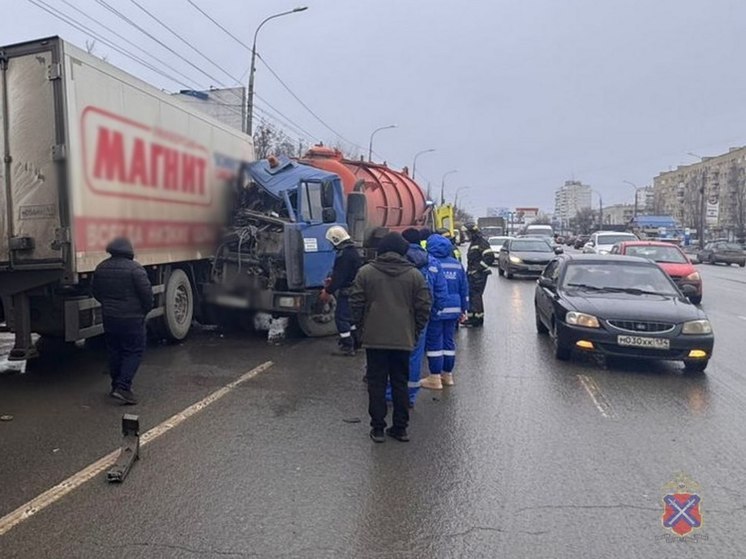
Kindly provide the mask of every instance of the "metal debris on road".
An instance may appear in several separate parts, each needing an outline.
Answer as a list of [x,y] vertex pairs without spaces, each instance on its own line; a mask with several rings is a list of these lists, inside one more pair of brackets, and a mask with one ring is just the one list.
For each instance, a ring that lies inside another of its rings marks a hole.
[[357,423],[361,423],[361,418],[359,417],[353,417],[349,418],[343,418],[343,422],[352,424]]
[[14,416],[13,415],[9,415],[5,414],[7,415],[0,415],[0,421],[8,422],[13,420],[14,418]]

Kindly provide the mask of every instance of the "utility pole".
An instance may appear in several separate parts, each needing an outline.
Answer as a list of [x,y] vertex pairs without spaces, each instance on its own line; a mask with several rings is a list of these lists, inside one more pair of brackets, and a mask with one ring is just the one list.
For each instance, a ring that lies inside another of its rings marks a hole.
[[698,231],[699,229],[699,237],[700,249],[704,248],[705,238],[706,216],[706,193],[705,189],[706,183],[706,170],[703,168],[701,172],[701,179],[699,191],[700,193],[700,217]]

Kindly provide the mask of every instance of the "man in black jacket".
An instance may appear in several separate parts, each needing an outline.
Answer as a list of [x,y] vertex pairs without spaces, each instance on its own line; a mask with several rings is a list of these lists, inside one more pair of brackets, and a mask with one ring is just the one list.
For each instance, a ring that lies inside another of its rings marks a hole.
[[489,243],[475,224],[468,224],[467,228],[471,240],[467,255],[467,271],[469,287],[469,296],[470,308],[467,315],[468,319],[464,326],[477,327],[482,327],[484,322],[484,314],[483,295],[486,285],[488,276],[492,273],[491,266],[494,262],[494,254]]
[[341,355],[348,356],[354,356],[356,347],[355,339],[356,333],[352,324],[349,302],[349,296],[351,287],[362,262],[358,251],[346,230],[340,226],[331,226],[325,236],[332,244],[337,252],[332,272],[320,294],[320,298],[324,303],[328,301],[332,294],[336,294],[335,322],[340,337],[339,342]]
[[131,242],[125,238],[116,238],[108,245],[106,251],[112,256],[95,267],[93,281],[93,296],[101,303],[105,336],[109,359],[109,366],[112,382],[110,395],[127,404],[136,404],[137,400],[131,390],[132,381],[140,364],[146,343],[145,328],[145,316],[153,307],[153,298],[152,287],[144,268],[134,260],[134,251]]

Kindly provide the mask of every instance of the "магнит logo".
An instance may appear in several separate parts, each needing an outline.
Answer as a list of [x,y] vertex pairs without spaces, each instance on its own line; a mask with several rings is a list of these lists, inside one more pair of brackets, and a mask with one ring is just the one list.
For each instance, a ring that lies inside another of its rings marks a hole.
[[663,509],[662,520],[662,526],[681,538],[690,534],[696,529],[701,528],[703,522],[701,504],[702,500],[699,494],[701,486],[685,474],[679,472],[672,481],[663,486],[664,494],[662,498]]

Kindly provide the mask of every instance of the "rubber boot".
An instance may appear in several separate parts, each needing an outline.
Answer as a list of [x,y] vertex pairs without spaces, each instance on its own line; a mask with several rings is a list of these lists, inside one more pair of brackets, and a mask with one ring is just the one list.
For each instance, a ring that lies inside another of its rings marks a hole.
[[452,373],[443,373],[441,376],[442,385],[445,386],[454,386],[455,384]]
[[421,388],[424,388],[432,390],[443,390],[443,384],[441,379],[441,375],[437,374],[431,374],[421,381]]

